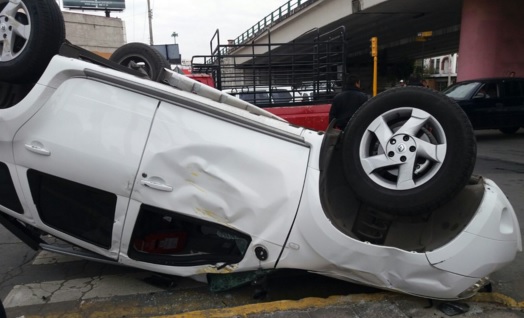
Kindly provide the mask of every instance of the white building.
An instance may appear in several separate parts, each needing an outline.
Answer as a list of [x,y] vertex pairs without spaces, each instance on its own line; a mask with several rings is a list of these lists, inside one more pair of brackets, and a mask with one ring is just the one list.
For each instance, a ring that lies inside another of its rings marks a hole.
[[457,75],[457,69],[458,53],[453,53],[455,54],[451,54],[440,56],[424,59],[424,68],[427,79],[428,78],[434,81],[434,88],[438,90],[442,90],[456,81]]

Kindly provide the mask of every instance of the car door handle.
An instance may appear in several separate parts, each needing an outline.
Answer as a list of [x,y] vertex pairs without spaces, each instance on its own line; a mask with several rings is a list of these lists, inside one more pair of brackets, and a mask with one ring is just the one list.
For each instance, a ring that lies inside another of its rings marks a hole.
[[31,144],[25,144],[25,148],[30,151],[35,153],[38,154],[46,156],[50,156],[50,151],[46,149],[39,143],[33,143]]
[[173,191],[173,187],[170,186],[160,182],[158,182],[147,180],[141,180],[141,184],[147,187],[161,191],[170,192],[172,192]]

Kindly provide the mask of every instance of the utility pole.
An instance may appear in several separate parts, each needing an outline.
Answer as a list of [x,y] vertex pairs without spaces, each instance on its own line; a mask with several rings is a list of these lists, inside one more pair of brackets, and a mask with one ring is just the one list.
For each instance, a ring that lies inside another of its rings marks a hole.
[[154,43],[153,36],[152,23],[153,13],[150,4],[150,0],[147,0],[148,12],[149,29],[150,39],[150,45],[153,45]]

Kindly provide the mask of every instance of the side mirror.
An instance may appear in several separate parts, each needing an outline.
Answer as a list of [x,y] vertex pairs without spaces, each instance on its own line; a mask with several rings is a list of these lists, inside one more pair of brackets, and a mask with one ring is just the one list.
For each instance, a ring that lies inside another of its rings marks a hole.
[[472,97],[474,98],[472,99],[482,99],[486,98],[486,94],[484,93],[479,92],[480,93],[478,93]]

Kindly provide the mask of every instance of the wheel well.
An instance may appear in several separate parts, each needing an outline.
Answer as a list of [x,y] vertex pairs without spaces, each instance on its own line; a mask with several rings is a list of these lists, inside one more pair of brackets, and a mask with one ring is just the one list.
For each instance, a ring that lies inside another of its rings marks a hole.
[[457,236],[468,224],[477,210],[484,195],[484,183],[482,178],[473,176],[467,186],[453,199],[439,208],[421,215],[413,216],[400,216],[374,209],[359,201],[353,193],[344,173],[341,142],[339,138],[338,144],[332,146],[330,156],[323,157],[320,179],[320,195],[324,212],[335,227],[349,237],[374,244],[394,247],[406,250],[421,252],[433,250],[444,245]]
[[23,99],[35,85],[32,83],[28,83],[16,84],[12,83],[0,82],[0,109],[10,108],[15,105]]

